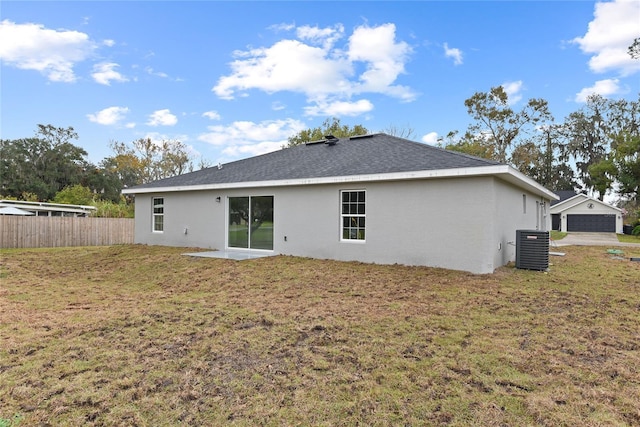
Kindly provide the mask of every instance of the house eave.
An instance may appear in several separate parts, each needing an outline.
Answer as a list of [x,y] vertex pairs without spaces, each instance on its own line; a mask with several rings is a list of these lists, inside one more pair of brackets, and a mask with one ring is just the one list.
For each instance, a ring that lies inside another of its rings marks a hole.
[[506,171],[496,175],[500,178],[512,184],[527,190],[534,194],[549,200],[559,200],[559,196],[550,190],[549,190],[534,180],[530,178],[511,166],[505,165],[501,165],[496,167],[506,169]]
[[558,196],[513,168],[506,165],[493,165],[480,167],[428,170],[345,176],[276,180],[208,184],[177,186],[141,188],[122,189],[122,194],[142,194],[212,190],[221,190],[245,188],[255,188],[334,184],[340,184],[395,181],[430,179],[494,176],[523,188],[535,194],[550,200],[557,200]]

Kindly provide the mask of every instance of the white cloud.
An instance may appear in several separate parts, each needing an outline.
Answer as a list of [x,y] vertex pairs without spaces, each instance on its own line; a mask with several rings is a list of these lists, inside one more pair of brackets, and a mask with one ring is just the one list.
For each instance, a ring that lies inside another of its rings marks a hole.
[[[97,123],[103,125],[116,125],[123,120],[124,120],[125,116],[129,111],[128,107],[124,107],[112,106],[114,107],[109,107],[97,112],[94,114],[87,114],[88,119],[92,122]],[[136,125],[130,126],[132,124],[127,124],[126,127],[132,127]]]
[[8,20],[2,20],[0,24],[0,58],[4,63],[21,69],[38,71],[45,75],[49,80],[57,82],[74,82],[76,78],[73,68],[78,63],[87,59],[96,48],[95,43],[90,40],[88,35],[82,32],[67,30],[57,30],[47,29],[42,25],[30,23],[24,24],[17,24]]
[[212,120],[220,120],[221,118],[220,114],[216,111],[207,111],[202,114],[203,117],[206,117]]
[[108,47],[113,47],[115,45],[115,41],[110,39],[107,39],[103,40],[102,44]]
[[575,101],[578,102],[585,102],[590,95],[597,94],[601,95],[605,97],[619,93],[621,90],[618,79],[606,79],[595,82],[594,86],[587,88],[582,89],[579,93],[576,94]]
[[158,110],[152,113],[149,117],[149,120],[145,123],[150,126],[172,126],[176,124],[178,120],[176,116],[171,113],[169,109],[161,109],[163,110]]
[[284,110],[286,107],[286,105],[279,101],[274,101],[271,106],[272,110],[277,111]]
[[280,24],[275,24],[268,27],[270,30],[278,32],[279,31],[290,31],[295,29],[295,24],[291,23],[292,24],[282,23]]
[[445,57],[452,58],[454,61],[454,65],[461,65],[463,62],[463,54],[461,50],[457,48],[449,48],[448,43],[444,43],[444,47]]
[[334,117],[341,116],[356,116],[373,110],[374,106],[369,100],[363,99],[354,102],[346,101],[337,101],[333,102],[319,101],[315,105],[304,107],[305,115],[310,116],[330,116]]
[[508,97],[509,106],[515,104],[521,100],[522,96],[521,92],[523,88],[523,82],[521,80],[513,82],[506,82],[501,85]]
[[438,140],[438,136],[437,132],[431,132],[427,134],[426,134],[421,138],[422,142],[432,145],[433,145],[437,144]]
[[348,82],[344,80],[343,75],[348,74],[351,69],[350,65],[347,61],[327,58],[327,52],[319,47],[310,46],[296,40],[282,40],[268,48],[253,49],[247,52],[235,52],[237,59],[230,64],[233,71],[231,75],[221,77],[213,90],[222,99],[233,99],[236,91],[245,91],[251,89],[259,89],[269,93],[280,91],[300,92],[312,96],[348,89]]
[[343,37],[344,33],[344,29],[343,25],[339,24],[334,28],[326,27],[328,28],[323,28],[307,26],[302,26],[297,28],[296,33],[299,39],[307,41],[315,45],[322,45],[324,49],[329,49],[334,45],[336,41]]
[[199,136],[198,140],[217,146],[224,146],[222,152],[226,155],[233,158],[248,155],[258,155],[277,150],[288,143],[287,138],[306,128],[303,122],[293,119],[266,121],[257,123],[249,121],[239,121],[226,125],[208,126],[208,132]]
[[122,82],[128,81],[129,80],[115,69],[120,66],[115,63],[101,63],[93,66],[93,71],[92,76],[97,83],[109,86],[111,81]]
[[158,72],[154,70],[150,67],[146,67],[144,71],[148,73],[146,74],[157,76],[163,78],[167,78],[169,77],[168,74],[167,74],[163,72]]
[[639,34],[638,30],[640,23],[640,2],[636,0],[619,0],[615,1],[595,3],[594,20],[589,23],[585,36],[573,38],[573,42],[578,44],[583,52],[592,55],[589,64],[590,69],[597,73],[608,71],[616,71],[624,75],[630,75],[640,70],[640,61],[635,60],[628,55],[627,50],[634,40]]
[[[232,99],[238,96],[246,96],[248,90],[257,89],[269,93],[287,91],[305,94],[310,104],[318,104],[329,98],[344,105],[355,105],[363,111],[369,111],[371,107],[364,105],[362,101],[351,102],[351,96],[364,93],[378,93],[398,98],[404,101],[412,101],[417,96],[410,88],[395,84],[399,76],[405,72],[405,64],[413,50],[407,43],[396,40],[395,25],[386,24],[375,27],[361,26],[356,28],[348,39],[346,46],[336,48],[337,41],[344,37],[343,25],[325,28],[303,26],[296,28],[297,39],[283,39],[268,47],[263,47],[234,52],[235,60],[230,64],[231,74],[221,77],[212,89],[217,96],[223,99]],[[311,109],[317,109],[318,105],[311,105]],[[346,108],[350,112],[356,111],[351,108]],[[357,69],[364,70],[358,73]]]
[[354,93],[370,92],[387,94],[408,101],[415,99],[415,95],[409,88],[401,86],[394,86],[393,82],[404,72],[404,65],[407,61],[412,49],[406,42],[395,42],[395,24],[385,24],[377,27],[362,26],[355,29],[349,40],[348,59],[353,62],[365,62],[367,70],[359,76],[360,83],[354,86]]

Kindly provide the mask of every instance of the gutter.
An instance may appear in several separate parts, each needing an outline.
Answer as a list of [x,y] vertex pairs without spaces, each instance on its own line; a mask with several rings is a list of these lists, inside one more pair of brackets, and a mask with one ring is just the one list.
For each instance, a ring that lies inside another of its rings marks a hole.
[[161,187],[131,188],[122,190],[122,194],[145,194],[192,191],[218,190],[248,188],[282,187],[308,185],[378,182],[413,180],[493,176],[528,190],[533,193],[551,200],[559,200],[557,195],[508,165],[494,165],[478,167],[414,171],[374,174],[312,178],[303,178],[280,180],[237,182]]

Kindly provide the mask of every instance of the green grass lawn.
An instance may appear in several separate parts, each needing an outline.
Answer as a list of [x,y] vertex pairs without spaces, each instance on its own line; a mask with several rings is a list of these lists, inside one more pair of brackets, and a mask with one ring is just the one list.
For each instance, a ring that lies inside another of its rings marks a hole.
[[[194,249],[134,246],[2,251],[0,285],[0,424],[84,426],[112,425],[143,426],[205,425],[266,426],[298,425],[351,426],[438,425],[519,426],[640,425],[640,263],[608,255],[602,247],[567,247],[565,257],[553,257],[549,273],[502,268],[492,275],[476,275],[439,269],[338,262],[282,256],[245,261],[187,257],[180,254]],[[625,256],[640,256],[640,248],[625,248]]]
[[554,231],[550,231],[550,238],[553,240],[560,240],[567,236],[567,233],[553,230]]
[[640,244],[640,236],[627,235],[623,234],[617,234],[618,239],[620,242],[627,243],[635,243]]
[[[273,250],[273,226],[272,222],[265,222],[252,232],[251,237],[251,249],[258,249]],[[229,246],[236,248],[248,248],[248,227],[245,225],[229,225]]]

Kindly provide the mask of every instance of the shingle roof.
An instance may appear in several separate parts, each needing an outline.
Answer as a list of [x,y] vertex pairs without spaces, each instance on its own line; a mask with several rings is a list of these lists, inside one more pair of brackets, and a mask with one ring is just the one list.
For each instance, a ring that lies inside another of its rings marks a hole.
[[448,169],[478,167],[500,165],[498,162],[479,158],[384,134],[380,133],[364,136],[340,139],[333,145],[321,142],[297,146],[225,164],[221,168],[213,167],[140,185],[128,190],[157,188],[195,186],[217,184],[318,178]]
[[559,200],[556,201],[552,201],[551,204],[552,206],[558,203],[560,203],[575,196],[576,196],[576,192],[572,190],[561,190],[554,193],[559,196]]

